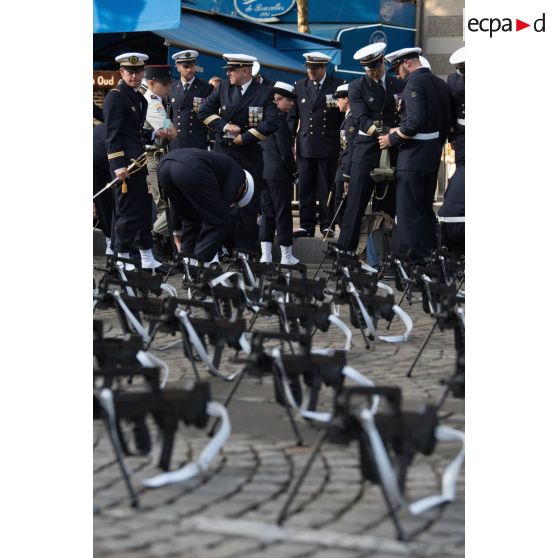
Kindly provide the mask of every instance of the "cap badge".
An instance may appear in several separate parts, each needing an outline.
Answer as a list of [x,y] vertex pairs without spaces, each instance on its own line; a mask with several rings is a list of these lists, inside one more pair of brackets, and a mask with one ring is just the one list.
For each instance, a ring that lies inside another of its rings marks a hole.
[[138,61],[138,57],[136,56],[130,56],[129,58],[129,62],[132,64],[136,64]]

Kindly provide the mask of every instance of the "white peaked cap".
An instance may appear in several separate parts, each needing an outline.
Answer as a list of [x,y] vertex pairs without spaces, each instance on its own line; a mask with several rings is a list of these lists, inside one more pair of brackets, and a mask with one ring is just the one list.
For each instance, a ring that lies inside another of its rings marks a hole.
[[244,207],[249,204],[253,196],[254,192],[254,181],[252,175],[248,171],[244,169],[246,177],[247,187],[246,191],[238,203],[238,207]]
[[450,64],[456,64],[454,65],[465,63],[465,47],[461,47],[461,48],[457,50],[450,56],[449,60]]

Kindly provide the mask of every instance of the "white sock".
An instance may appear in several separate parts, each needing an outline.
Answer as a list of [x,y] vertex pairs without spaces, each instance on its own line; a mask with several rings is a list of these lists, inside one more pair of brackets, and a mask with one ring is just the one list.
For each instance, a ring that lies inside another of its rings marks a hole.
[[161,263],[157,261],[154,257],[151,248],[146,250],[139,250],[141,257],[141,262],[142,268],[148,268],[153,269],[158,267],[162,265]]
[[114,253],[110,246],[111,242],[111,238],[109,237],[105,237],[106,245],[105,255],[113,255]]
[[[126,271],[130,271],[135,269],[135,267],[133,264],[121,262],[118,262],[117,265],[122,268],[123,266]],[[128,253],[118,253],[118,257],[126,259],[130,259],[130,254]]]
[[280,245],[281,253],[281,263],[284,264],[294,265],[300,261],[292,254],[292,246],[286,246]]
[[272,261],[272,243],[270,242],[261,242],[261,250],[262,254],[260,259],[260,263],[271,263]]

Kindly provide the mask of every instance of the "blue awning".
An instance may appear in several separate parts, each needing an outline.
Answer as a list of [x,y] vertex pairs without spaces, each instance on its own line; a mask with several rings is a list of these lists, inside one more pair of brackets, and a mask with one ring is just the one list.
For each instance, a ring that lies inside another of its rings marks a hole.
[[135,32],[142,31],[148,31],[178,27],[181,14],[181,5],[180,0],[93,0],[93,33]]
[[304,73],[302,52],[318,50],[332,57],[332,64],[340,62],[340,51],[334,42],[290,31],[283,31],[268,25],[255,23],[217,14],[198,12],[183,9],[181,23],[178,29],[156,31],[158,35],[169,41],[171,45],[183,48],[192,48],[204,53],[220,57],[223,53],[232,52],[245,53],[255,56],[262,66],[298,73]]

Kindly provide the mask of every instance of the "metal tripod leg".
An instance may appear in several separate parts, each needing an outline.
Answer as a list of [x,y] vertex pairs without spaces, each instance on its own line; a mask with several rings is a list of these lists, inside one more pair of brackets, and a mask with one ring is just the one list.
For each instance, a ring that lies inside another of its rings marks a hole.
[[382,482],[380,482],[380,487],[385,501],[388,508],[388,513],[394,524],[398,540],[403,541],[405,540],[405,534],[401,525],[400,521],[394,508],[389,498]]
[[276,520],[277,525],[281,525],[287,517],[289,509],[303,482],[310,470],[312,465],[324,442],[327,434],[326,428],[323,428],[319,433],[315,441],[312,452],[293,488],[289,494],[286,502],[285,503]]
[[148,351],[153,341],[160,326],[160,324],[156,323],[151,330],[149,339],[145,346],[145,351]]
[[[410,284],[408,284],[405,289],[397,305],[400,307],[403,301],[410,286]],[[386,329],[389,330],[394,316],[388,321]]]
[[285,408],[291,425],[291,427],[295,436],[296,445],[298,446],[302,446],[304,445],[304,441],[302,437],[294,419],[291,408],[288,406]]
[[[227,408],[241,382],[245,372],[245,369],[242,369],[236,378],[234,383],[225,400],[223,403],[223,407]],[[216,429],[220,421],[218,417],[214,422],[208,434],[209,437],[213,437]]]
[[415,366],[434,331],[437,325],[437,321],[435,320],[428,334],[422,344],[419,350],[417,355],[414,360],[411,366],[406,375],[408,377],[410,377]]
[[295,441],[297,446],[303,446],[304,442],[297,425],[294,419],[291,408],[288,403],[288,398],[287,398],[280,374],[274,369],[273,373],[274,375],[274,380],[276,385],[280,391],[280,395],[282,400],[285,404],[285,409],[292,429],[295,436]]
[[357,319],[359,323],[359,328],[362,335],[365,343],[366,349],[370,349],[370,344],[368,339],[360,323],[359,316],[360,314],[358,309],[355,304],[352,295],[350,299],[350,304]]
[[105,411],[106,417],[106,423],[109,436],[121,473],[126,485],[129,494],[132,507],[138,507],[139,501],[137,494],[131,483],[131,476],[124,461],[122,449],[118,438],[116,424],[116,415],[114,407],[114,403],[111,390],[104,388],[101,392],[99,399]]
[[195,363],[195,359],[189,339],[187,330],[181,325],[180,328],[182,335],[182,339],[184,352],[186,357],[191,361],[197,381],[201,381],[201,379]]
[[324,251],[324,255],[312,279],[313,280],[315,280],[328,254],[327,253],[327,249],[325,253]]

